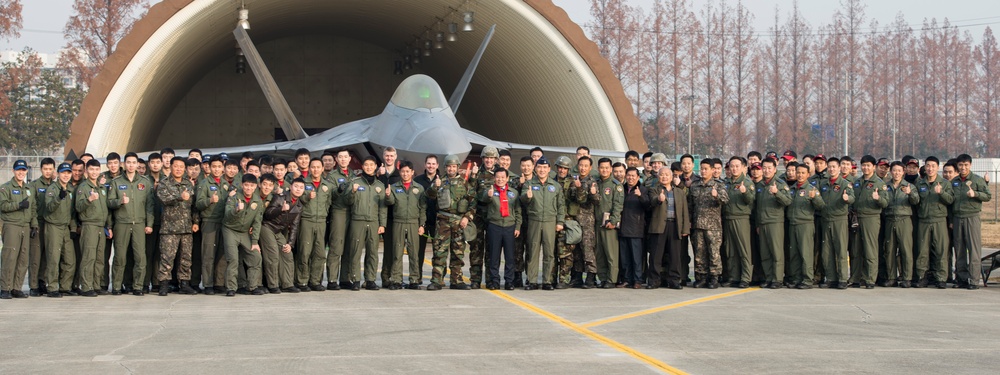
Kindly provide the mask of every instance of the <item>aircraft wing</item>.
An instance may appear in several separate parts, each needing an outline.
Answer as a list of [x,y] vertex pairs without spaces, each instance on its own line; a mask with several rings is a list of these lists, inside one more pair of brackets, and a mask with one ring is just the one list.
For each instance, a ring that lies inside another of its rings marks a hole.
[[[479,134],[463,128],[469,141],[473,145],[475,150],[480,150],[486,146],[493,146],[499,149],[508,149],[512,154],[519,155],[527,155],[531,148],[538,147],[542,148],[546,155],[561,154],[571,156],[575,156],[576,152],[576,147],[547,146],[541,145],[530,145],[493,140]],[[625,152],[619,151],[595,149],[592,148],[590,152],[592,158],[598,159],[604,157],[610,158],[613,160],[620,160],[624,158]]]
[[[268,154],[272,154],[287,150],[293,154],[295,149],[294,145],[300,142],[294,141],[285,141],[283,142],[278,142],[254,145],[201,149],[204,155],[217,155],[221,153],[227,153],[231,157],[235,156],[237,157],[243,152],[249,151],[258,154],[264,153]],[[177,149],[178,155],[182,155],[186,154],[188,150],[181,150]]]
[[[288,141],[251,145],[201,149],[204,155],[215,155],[226,152],[230,157],[237,156],[243,152],[249,151],[258,154],[264,154],[292,156],[297,148],[307,148],[315,157],[327,149],[350,148],[368,141],[371,118],[344,124],[300,140]],[[178,155],[186,155],[188,149],[176,149]]]

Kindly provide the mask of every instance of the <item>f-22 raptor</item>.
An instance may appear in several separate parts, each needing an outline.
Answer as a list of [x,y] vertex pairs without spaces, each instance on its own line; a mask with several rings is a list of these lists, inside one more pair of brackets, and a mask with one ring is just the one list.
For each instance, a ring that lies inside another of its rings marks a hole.
[[[348,149],[355,155],[374,155],[379,158],[387,147],[396,148],[399,160],[412,160],[419,171],[423,169],[422,159],[430,153],[438,156],[455,155],[464,160],[471,151],[490,146],[508,150],[517,155],[525,155],[535,146],[494,140],[461,127],[455,116],[478,65],[497,28],[492,25],[450,99],[446,98],[437,82],[429,76],[416,74],[404,79],[395,91],[382,113],[376,116],[343,124],[314,135],[308,136],[296,119],[245,29],[238,26],[233,32],[250,68],[261,86],[288,141],[243,146],[203,149],[203,154],[234,153],[248,151],[273,154],[290,154],[303,147],[315,154],[332,149]],[[544,147],[545,152],[573,155],[576,148],[564,147]],[[621,158],[621,151],[592,150],[591,155]]]

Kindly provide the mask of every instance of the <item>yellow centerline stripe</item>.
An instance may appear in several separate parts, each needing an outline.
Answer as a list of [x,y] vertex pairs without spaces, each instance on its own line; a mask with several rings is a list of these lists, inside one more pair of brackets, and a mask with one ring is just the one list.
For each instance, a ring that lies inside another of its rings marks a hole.
[[[508,294],[501,291],[491,291],[489,292],[511,303],[528,310],[536,313],[585,336],[626,354],[668,374],[686,374],[686,373],[663,362],[649,356],[632,348],[597,333],[550,312],[513,297]],[[432,265],[431,262],[425,259],[425,264]]]
[[649,356],[632,348],[597,333],[585,327],[579,325],[559,316],[513,297],[506,293],[499,291],[489,291],[493,294],[509,302],[540,315],[553,321],[589,338],[622,352],[668,374],[686,374],[686,373],[663,362]]
[[591,328],[602,325],[628,319],[682,307],[724,298],[760,290],[760,288],[750,288],[699,298],[659,307],[648,309],[591,322],[580,325],[586,328]]

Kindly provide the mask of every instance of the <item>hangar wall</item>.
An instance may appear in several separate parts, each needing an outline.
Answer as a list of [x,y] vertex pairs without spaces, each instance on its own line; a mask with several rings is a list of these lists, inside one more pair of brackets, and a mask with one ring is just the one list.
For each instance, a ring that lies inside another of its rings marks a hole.
[[[398,84],[410,74],[422,73],[419,63],[399,76],[392,74],[392,51],[367,43],[349,38],[325,35],[305,35],[278,39],[262,43],[258,49],[300,124],[307,129],[324,129],[381,113]],[[280,127],[258,83],[249,68],[245,74],[235,73],[235,54],[209,72],[183,97],[168,118],[155,142],[154,148],[220,147],[233,145],[266,143],[274,140],[276,130]]]
[[[498,30],[458,113],[461,125],[488,137],[522,143],[567,146],[586,144],[596,148],[646,150],[641,127],[617,79],[593,42],[587,39],[582,29],[549,0],[495,0],[476,2],[476,29],[437,53],[423,67],[449,95],[482,39],[486,25],[499,24]],[[122,41],[92,85],[72,128],[67,150],[102,154],[112,151],[154,149],[162,136],[165,143],[175,141],[178,133],[189,136],[210,127],[202,121],[224,121],[220,109],[232,104],[208,93],[213,86],[197,90],[214,70],[233,70],[234,41],[232,33],[236,12],[231,2],[211,0],[164,0],[153,6]],[[244,0],[252,11],[253,39],[261,46],[283,38],[314,35],[345,36],[391,49],[420,36],[414,36],[462,0],[281,0]],[[247,104],[232,128],[215,131],[234,146],[248,142],[232,138],[236,132],[249,133],[249,138],[273,137],[273,131],[244,130],[248,118],[273,122],[273,117],[257,113],[260,104]],[[246,82],[239,81],[246,103],[252,103]],[[308,108],[291,108],[308,116]],[[165,124],[184,124],[163,130]],[[204,107],[202,101],[213,103],[214,107]],[[178,113],[178,105],[187,108]],[[380,64],[391,64],[391,58]]]

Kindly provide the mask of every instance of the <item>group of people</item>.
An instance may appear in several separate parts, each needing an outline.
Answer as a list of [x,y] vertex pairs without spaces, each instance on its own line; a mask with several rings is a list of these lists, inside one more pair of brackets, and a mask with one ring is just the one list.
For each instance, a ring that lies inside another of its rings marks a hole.
[[[381,288],[391,289],[422,289],[426,242],[432,240],[432,274],[426,290],[452,289],[523,289],[696,287],[836,288],[885,286],[978,288],[981,248],[980,204],[991,199],[987,180],[970,172],[972,157],[963,154],[943,164],[936,157],[891,161],[865,155],[857,165],[850,157],[798,156],[792,151],[702,160],[686,155],[671,163],[664,154],[627,152],[623,161],[591,157],[589,148],[580,146],[574,160],[564,155],[550,160],[539,147],[519,160],[515,174],[511,152],[485,146],[475,164],[450,154],[439,163],[437,155],[427,155],[420,174],[412,161],[398,160],[395,148],[362,159],[354,171],[350,150],[327,151],[314,158],[311,150],[299,149],[291,160],[245,153],[238,158],[191,151],[183,158],[168,147],[143,159],[134,153],[108,153],[104,166],[89,154],[57,165],[51,158],[40,161],[40,177],[28,182],[25,161],[14,163],[14,179],[0,186],[3,247],[0,256],[0,299],[42,296],[168,293],[236,295]],[[405,285],[403,277],[404,254],[410,267]],[[379,238],[385,247],[379,270]],[[462,276],[468,251],[468,280]],[[29,292],[20,289],[27,275]]]

